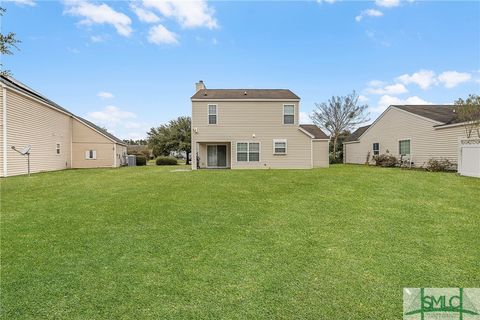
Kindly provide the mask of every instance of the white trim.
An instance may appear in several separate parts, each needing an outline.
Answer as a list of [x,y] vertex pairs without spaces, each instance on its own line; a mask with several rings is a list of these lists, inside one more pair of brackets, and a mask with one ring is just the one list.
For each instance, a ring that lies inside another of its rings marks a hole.
[[343,142],[344,146],[346,144],[348,144],[360,143],[360,141],[356,140],[354,141],[347,141]]
[[[249,163],[251,162],[256,163],[256,162],[260,163],[261,161],[261,150],[262,150],[260,141],[256,141],[248,140],[246,141],[236,141],[235,144],[236,148],[235,149],[235,162],[238,163]],[[258,152],[259,156],[259,160],[257,161],[250,161],[249,157],[250,151],[250,143],[257,143],[259,146],[259,150]],[[240,143],[246,143],[247,145],[247,153],[246,151],[247,156],[247,160],[245,161],[238,161],[238,144]]]
[[[206,146],[206,168],[209,169],[225,169],[229,167],[228,164],[229,164],[228,159],[227,157],[225,166],[209,166],[208,163],[208,146],[225,146],[226,148],[226,155],[225,153],[226,157],[228,153],[227,154],[228,144],[226,143],[207,143]],[[230,162],[230,167],[231,165],[231,160]]]
[[71,116],[70,121],[70,154],[70,168],[73,168],[73,119]]
[[451,124],[440,125],[434,126],[434,129],[439,129],[455,127],[460,126],[464,126],[464,125],[469,123],[473,123],[473,121],[465,121],[463,122]]
[[378,142],[372,142],[372,154],[375,155],[376,155],[375,152],[374,145],[377,144],[378,144],[378,148],[377,152],[378,150],[378,155],[380,155],[380,143]]
[[[218,104],[207,104],[207,125],[213,125],[211,126],[218,125]],[[215,115],[216,117],[216,122],[213,124],[211,124],[209,119],[210,115]],[[210,114],[210,106],[215,106],[215,114]]]
[[195,98],[190,100],[193,102],[197,102],[204,101],[202,102],[215,101],[246,101],[250,102],[255,101],[281,101],[294,102],[298,102],[301,100],[299,99],[201,99]]
[[117,165],[116,165],[117,163],[117,157],[116,159],[117,155],[116,148],[116,143],[114,143],[113,146],[113,154],[114,160],[113,165],[116,169]]
[[312,139],[312,141],[329,141],[332,139]]
[[[289,126],[296,125],[297,123],[297,118],[296,113],[297,107],[296,109],[296,104],[292,103],[286,103],[288,104],[283,104],[282,109],[282,124],[285,125]],[[288,123],[288,124],[284,122],[285,112],[285,106],[293,106],[294,110],[293,113],[294,119],[293,123]]]
[[[287,139],[273,139],[273,155],[287,155],[288,153],[288,144]],[[277,153],[275,150],[275,143],[278,143],[276,142],[281,143],[285,143],[285,153]]]
[[[298,127],[300,131],[301,131],[311,138],[313,139],[316,137],[310,133],[306,130],[304,129],[300,126]],[[319,139],[314,139],[317,140],[321,140]],[[324,139],[322,140],[326,140],[328,139]]]
[[8,172],[8,159],[7,154],[8,150],[7,143],[7,92],[6,87],[2,82],[2,86],[3,92],[2,91],[3,107],[3,138],[3,151],[2,149],[3,155],[3,176],[7,178]]

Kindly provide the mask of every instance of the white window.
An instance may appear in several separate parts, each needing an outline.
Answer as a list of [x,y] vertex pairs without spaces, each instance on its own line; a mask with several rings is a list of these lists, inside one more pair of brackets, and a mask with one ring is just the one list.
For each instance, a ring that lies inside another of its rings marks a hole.
[[287,140],[285,139],[275,139],[274,141],[273,139],[274,154],[279,154],[279,155],[283,154],[287,154]]
[[295,122],[295,106],[293,105],[284,105],[283,108],[283,123],[286,124],[294,124]]
[[87,150],[85,153],[85,159],[90,160],[95,160],[96,158],[96,150]]
[[410,140],[399,140],[399,154],[402,155],[410,155]]
[[379,155],[379,143],[373,143],[373,155]]
[[260,143],[256,142],[238,142],[237,145],[237,162],[259,162],[260,160]]
[[61,154],[61,145],[60,143],[56,143],[56,154],[59,155]]
[[208,124],[217,124],[217,105],[208,105]]

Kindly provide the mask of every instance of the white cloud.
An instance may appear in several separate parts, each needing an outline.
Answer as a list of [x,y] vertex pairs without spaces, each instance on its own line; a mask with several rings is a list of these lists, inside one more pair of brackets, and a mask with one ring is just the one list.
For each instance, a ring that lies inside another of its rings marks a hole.
[[156,10],[161,13],[165,17],[175,19],[182,27],[187,28],[205,27],[213,29],[219,26],[215,17],[213,8],[209,7],[205,0],[189,1],[163,0],[164,1],[150,0],[143,0],[143,5],[147,8],[151,8]]
[[407,85],[412,83],[417,84],[421,88],[424,90],[428,89],[431,86],[437,83],[435,72],[434,72],[430,70],[419,70],[421,71],[415,73],[411,75],[405,74],[398,77],[397,80]]
[[360,103],[364,103],[368,102],[369,98],[363,95],[360,95],[358,98],[358,102]]
[[380,113],[384,111],[388,106],[393,105],[424,105],[433,104],[433,103],[425,100],[417,96],[408,97],[407,99],[400,99],[400,98],[388,95],[383,95],[379,100],[376,107],[372,108],[372,110],[371,111]]
[[367,93],[374,94],[396,95],[398,94],[407,93],[408,91],[406,87],[402,84],[398,83],[396,84],[388,85],[384,87],[379,87],[366,89]]
[[134,4],[131,4],[131,7],[132,11],[136,14],[140,21],[147,23],[156,23],[160,21],[160,18],[154,13],[150,11],[140,7]]
[[375,0],[375,4],[378,6],[383,7],[395,7],[400,5],[400,0]]
[[104,110],[87,113],[86,118],[97,124],[102,126],[106,126],[109,130],[113,127],[115,127],[120,124],[127,120],[136,118],[136,114],[132,112],[122,110],[114,106],[108,106],[103,109]]
[[383,16],[383,13],[381,11],[374,9],[366,9],[368,10],[364,10],[357,16],[355,18],[356,21],[359,22],[365,17],[369,16],[370,17],[378,17]]
[[178,38],[177,34],[174,33],[165,28],[163,25],[160,24],[151,28],[150,29],[148,37],[148,41],[155,44],[178,44]]
[[312,122],[312,121],[309,116],[308,113],[304,112],[300,112],[299,116],[299,120],[300,124],[311,124]]
[[124,125],[125,128],[130,129],[136,129],[142,127],[142,124],[137,122],[126,122]]
[[66,0],[65,3],[67,8],[64,12],[71,15],[83,17],[84,19],[80,21],[80,24],[90,25],[97,24],[109,24],[115,27],[117,33],[123,36],[128,36],[132,33],[131,20],[128,16],[120,12],[116,11],[106,4],[99,4],[99,5],[91,3],[86,0]]
[[97,96],[103,99],[110,99],[114,97],[114,95],[112,93],[104,91],[102,91],[98,93]]
[[94,35],[90,37],[90,40],[93,42],[97,43],[102,42],[106,40],[106,37],[99,35]]
[[439,82],[440,82],[447,88],[452,88],[460,84],[461,83],[468,81],[472,78],[471,74],[454,71],[448,71],[441,73],[438,77]]
[[6,0],[6,2],[12,2],[18,5],[23,6],[35,6],[36,4],[37,3],[33,0]]

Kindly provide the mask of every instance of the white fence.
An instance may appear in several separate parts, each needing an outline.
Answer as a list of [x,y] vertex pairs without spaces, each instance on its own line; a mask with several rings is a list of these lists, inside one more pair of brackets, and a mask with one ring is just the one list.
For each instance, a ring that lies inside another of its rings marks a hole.
[[460,139],[459,144],[458,171],[461,175],[475,177],[480,177],[480,138],[476,139]]

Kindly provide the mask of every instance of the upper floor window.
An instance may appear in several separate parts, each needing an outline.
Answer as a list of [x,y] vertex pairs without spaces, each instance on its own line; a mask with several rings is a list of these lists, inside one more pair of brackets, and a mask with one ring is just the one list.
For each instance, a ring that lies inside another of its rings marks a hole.
[[294,124],[295,122],[295,106],[293,105],[284,105],[283,108],[283,123],[286,124]]
[[217,105],[208,105],[208,124],[217,124]]
[[409,155],[410,153],[410,140],[399,140],[399,154],[402,155]]
[[379,143],[373,143],[373,155],[379,155]]
[[61,147],[60,143],[57,143],[56,146],[56,154],[59,155],[61,154]]

